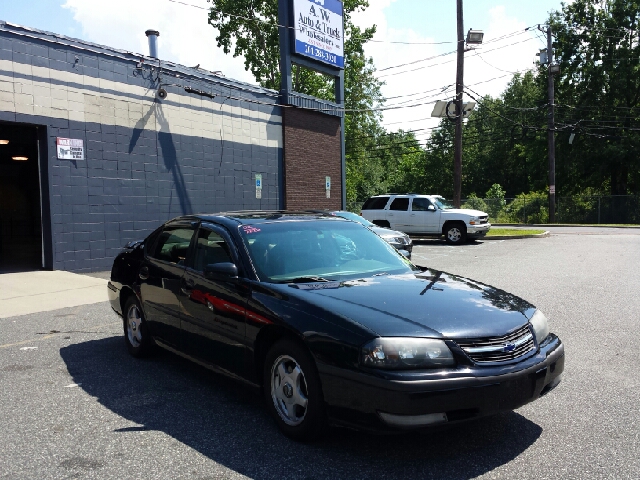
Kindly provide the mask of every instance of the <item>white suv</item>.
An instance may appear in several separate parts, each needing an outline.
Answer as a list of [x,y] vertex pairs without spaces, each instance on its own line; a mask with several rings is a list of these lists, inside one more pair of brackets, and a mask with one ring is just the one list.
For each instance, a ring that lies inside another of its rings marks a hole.
[[361,214],[366,219],[377,225],[401,231],[410,234],[435,235],[444,235],[448,244],[462,244],[468,239],[473,239],[485,236],[491,226],[488,220],[488,214],[482,211],[466,209],[456,209],[442,197],[437,195],[401,194],[387,194],[371,197],[363,204]]

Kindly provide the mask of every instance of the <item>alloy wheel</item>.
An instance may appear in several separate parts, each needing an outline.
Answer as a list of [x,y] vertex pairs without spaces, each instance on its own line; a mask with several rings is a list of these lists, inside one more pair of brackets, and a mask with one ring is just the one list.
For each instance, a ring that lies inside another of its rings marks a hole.
[[307,412],[308,398],[308,393],[307,384],[304,373],[296,360],[287,355],[282,355],[276,359],[271,368],[271,397],[276,410],[281,419],[288,425],[293,426],[299,425],[303,422]]
[[139,347],[142,343],[141,321],[141,317],[140,312],[136,304],[132,304],[128,310],[127,315],[127,333],[128,339],[130,343],[133,347]]
[[462,234],[459,228],[457,227],[451,227],[447,232],[448,239],[453,243],[457,243],[461,240]]

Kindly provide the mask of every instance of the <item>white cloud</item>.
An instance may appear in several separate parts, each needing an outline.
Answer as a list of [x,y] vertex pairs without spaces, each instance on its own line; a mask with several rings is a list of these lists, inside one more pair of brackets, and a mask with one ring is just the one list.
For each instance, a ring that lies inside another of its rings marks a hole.
[[[241,57],[235,58],[230,55],[225,55],[221,48],[217,48],[215,38],[218,32],[207,23],[208,16],[205,10],[163,0],[67,0],[63,6],[72,10],[74,19],[82,25],[82,39],[120,49],[148,55],[148,43],[144,32],[150,28],[158,30],[160,34],[158,41],[159,55],[161,59],[175,62],[188,66],[200,64],[202,68],[213,71],[220,71],[227,77],[255,84],[253,77],[250,73],[244,70],[244,61]],[[203,0],[188,0],[192,4],[207,7],[208,3]]]
[[[224,54],[216,45],[216,30],[207,23],[207,11],[166,0],[66,0],[64,7],[69,9],[82,27],[82,38],[97,43],[138,53],[148,53],[147,39],[143,31],[150,28],[160,30],[159,53],[161,59],[177,62],[187,66],[199,65],[207,70],[220,71],[229,78],[256,84],[252,75],[244,69],[244,58]],[[398,0],[373,0],[364,12],[353,13],[353,22],[362,27],[377,25],[376,41],[366,44],[366,55],[373,57],[380,78],[386,82],[383,91],[389,105],[401,102],[411,104],[431,102],[438,98],[449,99],[453,96],[456,71],[456,55],[454,54],[396,69],[382,70],[387,67],[411,62],[455,50],[456,44],[432,45],[440,40],[410,29],[394,29],[389,27],[386,16],[388,10]],[[464,82],[480,94],[500,95],[512,76],[487,64],[509,71],[530,68],[542,43],[531,33],[521,34],[492,44],[491,40],[527,27],[523,22],[506,14],[505,7],[498,5],[490,10],[490,24],[482,28],[485,32],[485,44],[477,50],[485,61],[475,57],[474,52],[466,53]],[[390,131],[435,127],[439,121],[430,117],[433,103],[421,106],[385,111],[384,123]],[[204,0],[185,0],[202,8],[211,5]],[[531,41],[492,51],[490,50],[533,37]],[[428,93],[397,99],[391,97],[421,92]],[[486,83],[476,83],[503,75],[502,79]],[[444,86],[451,86],[447,92],[439,93]],[[413,42],[413,45],[388,42]],[[415,70],[407,73],[396,74],[407,70]]]
[[[456,53],[390,70],[382,70],[387,67],[416,61],[456,50],[456,44],[428,45],[439,40],[407,28],[399,30],[388,28],[384,12],[395,0],[370,2],[370,8],[365,12],[353,15],[356,25],[369,26],[374,23],[378,26],[375,39],[383,42],[372,42],[366,45],[366,54],[372,57],[378,70],[378,77],[387,83],[381,91],[388,100],[387,105],[403,101],[414,104],[451,99],[455,93]],[[490,10],[490,24],[483,28],[485,44],[475,52],[469,52],[465,55],[464,82],[481,95],[497,96],[503,91],[512,76],[509,72],[530,68],[541,45],[533,33],[528,32],[492,42],[499,37],[519,31],[523,32],[527,25],[516,18],[507,16],[504,6],[496,6]],[[392,132],[399,129],[410,130],[436,127],[440,119],[430,118],[433,102],[425,105],[386,111],[384,115],[384,125]],[[393,96],[424,92],[424,94],[393,100]],[[390,42],[396,41],[415,42],[416,46]],[[500,76],[505,77],[486,83],[477,83]],[[426,134],[416,133],[421,141],[426,139]],[[444,87],[450,88],[442,93]],[[482,58],[476,57],[477,52]]]

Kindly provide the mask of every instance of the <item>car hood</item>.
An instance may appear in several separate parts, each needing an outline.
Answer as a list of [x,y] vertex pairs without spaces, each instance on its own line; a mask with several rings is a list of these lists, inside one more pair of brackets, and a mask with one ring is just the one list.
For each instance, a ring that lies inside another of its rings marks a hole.
[[392,230],[387,228],[375,226],[376,227],[369,227],[373,232],[382,237],[396,236],[397,237],[405,237],[406,235],[405,233],[398,231]]
[[487,216],[489,215],[485,212],[479,211],[480,210],[468,209],[447,209],[442,211],[444,212],[442,213],[449,214],[462,214],[472,216]]
[[535,307],[524,300],[499,289],[465,278],[439,271],[428,269],[418,274],[387,275],[343,282],[308,284],[282,285],[283,292],[301,302],[307,302],[327,312],[327,316],[336,315],[362,326],[379,336],[412,336],[458,338],[502,336],[524,325],[535,311]]

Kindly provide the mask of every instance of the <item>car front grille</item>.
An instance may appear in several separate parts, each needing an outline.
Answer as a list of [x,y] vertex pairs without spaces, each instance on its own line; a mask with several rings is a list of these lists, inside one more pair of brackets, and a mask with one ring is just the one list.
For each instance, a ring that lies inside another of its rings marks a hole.
[[528,324],[507,335],[500,337],[494,337],[471,339],[455,340],[459,347],[476,363],[483,363],[504,362],[517,359],[531,352],[535,349],[534,338],[531,330]]
[[486,224],[488,221],[488,216],[482,216],[480,217],[479,218],[479,223],[482,224]]

